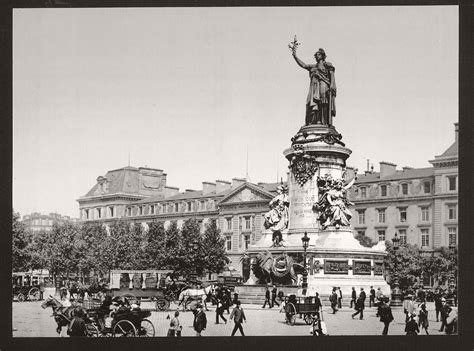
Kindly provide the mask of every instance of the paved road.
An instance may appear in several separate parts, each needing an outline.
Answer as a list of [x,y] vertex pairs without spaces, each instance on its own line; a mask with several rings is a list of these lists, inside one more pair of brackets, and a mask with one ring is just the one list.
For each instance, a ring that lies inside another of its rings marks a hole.
[[[255,305],[243,305],[248,322],[243,324],[246,335],[270,336],[283,335],[309,335],[309,326],[301,319],[297,318],[295,326],[290,326],[285,323],[284,313],[279,313],[279,308],[265,309]],[[14,330],[13,337],[58,337],[56,330],[56,324],[51,316],[52,312],[51,307],[45,310],[40,307],[41,302],[12,302],[13,313],[12,320]],[[324,307],[323,314],[330,335],[381,335],[384,326],[375,315],[375,308],[366,308],[364,315],[364,320],[351,319],[352,310],[345,306],[333,316],[329,307]],[[208,328],[201,335],[206,336],[230,336],[234,323],[229,321],[225,324],[215,324],[215,316],[214,307],[210,307],[211,311],[207,312]],[[156,330],[156,336],[166,336],[169,324],[168,315],[173,316],[174,311],[168,312],[152,312],[150,319]],[[401,308],[392,308],[395,320],[390,324],[389,335],[404,335],[405,317]],[[195,336],[192,326],[193,316],[192,312],[180,312],[180,319],[183,326],[182,336]],[[429,317],[429,333],[433,335],[439,335],[444,333],[438,332],[441,323],[436,321],[433,303],[428,303]],[[141,304],[147,308],[147,301]],[[228,315],[224,311],[224,315],[228,320]],[[425,335],[424,331],[419,335]]]

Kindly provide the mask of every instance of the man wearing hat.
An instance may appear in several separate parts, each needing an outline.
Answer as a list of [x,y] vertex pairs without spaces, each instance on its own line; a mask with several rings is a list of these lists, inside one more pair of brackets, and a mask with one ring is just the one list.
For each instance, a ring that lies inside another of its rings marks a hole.
[[447,325],[447,319],[452,309],[447,303],[446,299],[443,297],[441,300],[442,304],[441,313],[441,319],[442,323],[439,331],[442,332]]
[[388,304],[389,299],[387,297],[381,299],[380,304],[378,308],[378,315],[380,315],[380,321],[384,323],[384,328],[382,334],[383,335],[387,335],[388,333],[389,324],[394,320],[393,314],[392,313],[391,308]]
[[195,316],[193,326],[196,332],[196,336],[201,336],[201,332],[206,329],[207,325],[207,320],[205,312],[204,312],[202,304],[198,304],[197,306],[197,310]]
[[405,329],[406,335],[418,335],[419,331],[419,328],[417,323],[414,318],[415,318],[416,315],[413,313],[409,315],[409,319],[406,325]]

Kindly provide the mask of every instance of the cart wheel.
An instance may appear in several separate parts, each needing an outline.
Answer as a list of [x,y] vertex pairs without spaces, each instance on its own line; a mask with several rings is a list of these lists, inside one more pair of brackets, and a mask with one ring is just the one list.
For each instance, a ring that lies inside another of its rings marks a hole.
[[156,300],[156,309],[159,311],[164,311],[168,310],[169,306],[170,306],[170,302],[167,300],[163,298]]
[[134,326],[130,321],[126,320],[121,320],[114,325],[112,336],[115,337],[135,337],[137,334],[136,328]]
[[26,298],[24,294],[20,293],[17,295],[17,298],[18,302],[24,302]]
[[87,337],[99,337],[100,332],[97,326],[91,323],[87,323],[89,324],[86,324],[86,329]]
[[296,308],[293,303],[289,303],[288,306],[289,321],[290,325],[294,325],[296,321],[296,317],[297,311],[296,313]]
[[312,317],[311,313],[308,313],[304,314],[304,320],[308,326],[309,325],[312,324],[313,320],[313,315]]
[[31,288],[28,293],[28,299],[31,301],[38,301],[40,297],[40,292],[38,288]]
[[140,326],[139,336],[142,337],[154,337],[155,335],[155,330],[154,326],[151,321],[150,321],[147,319],[143,319],[141,322],[141,328]]

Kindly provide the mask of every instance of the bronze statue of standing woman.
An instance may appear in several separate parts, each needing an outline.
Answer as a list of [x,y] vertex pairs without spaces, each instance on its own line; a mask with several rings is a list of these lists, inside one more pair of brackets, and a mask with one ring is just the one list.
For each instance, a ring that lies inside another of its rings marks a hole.
[[336,115],[335,100],[336,94],[335,73],[335,67],[330,63],[325,61],[326,55],[323,49],[319,49],[315,54],[316,64],[306,64],[296,56],[296,51],[298,44],[295,36],[294,40],[289,46],[292,51],[292,55],[299,66],[309,71],[310,83],[306,104],[306,112],[305,125],[318,124],[332,126],[332,118]]

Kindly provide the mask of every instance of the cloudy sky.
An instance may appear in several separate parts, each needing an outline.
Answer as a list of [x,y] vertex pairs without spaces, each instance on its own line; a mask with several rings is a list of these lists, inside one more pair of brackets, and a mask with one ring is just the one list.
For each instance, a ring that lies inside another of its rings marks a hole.
[[333,122],[352,152],[347,164],[365,171],[368,158],[378,172],[379,161],[394,162],[397,166],[430,167],[428,162],[454,142],[454,123],[458,118],[458,7],[392,7],[207,8],[15,9],[13,22],[13,209],[22,215],[35,211],[44,213],[55,212],[78,217],[77,199],[87,193],[99,175],[126,166],[145,166],[162,169],[168,174],[168,185],[199,190],[202,181],[229,180],[234,177],[245,177],[247,152],[249,179],[254,182],[273,182],[287,173],[287,162],[282,153],[290,144],[290,139],[304,123],[305,103],[309,79],[307,72],[294,63],[288,45],[296,33],[301,44],[297,55],[307,63],[312,63],[314,51],[325,48],[328,61],[336,66],[337,115]]

